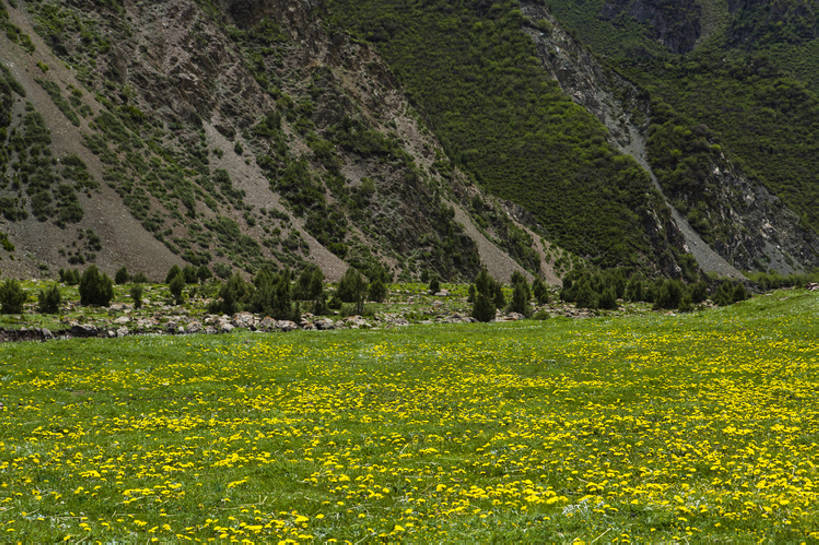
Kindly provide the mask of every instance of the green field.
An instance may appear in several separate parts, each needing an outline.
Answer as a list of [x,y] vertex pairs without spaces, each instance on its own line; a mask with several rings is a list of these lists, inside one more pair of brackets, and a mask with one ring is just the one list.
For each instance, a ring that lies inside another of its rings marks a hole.
[[737,305],[678,316],[660,314],[579,320],[559,319],[487,324],[416,326],[390,330],[306,332],[172,337],[150,336],[0,345],[0,542],[45,543],[248,542],[349,543],[816,543],[819,538],[818,444],[819,440],[819,297],[804,290],[788,290],[757,297]]

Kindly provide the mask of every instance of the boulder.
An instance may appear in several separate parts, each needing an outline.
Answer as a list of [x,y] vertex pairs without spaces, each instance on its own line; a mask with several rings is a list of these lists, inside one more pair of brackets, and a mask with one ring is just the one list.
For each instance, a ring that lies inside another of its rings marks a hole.
[[234,328],[234,327],[231,323],[227,322],[220,322],[218,325],[218,331],[221,333],[227,333],[231,332]]
[[257,325],[257,329],[264,332],[268,332],[272,331],[276,329],[276,320],[266,315]]
[[198,333],[202,330],[202,323],[197,320],[193,320],[188,322],[184,329],[185,333],[191,334]]
[[258,321],[255,315],[251,313],[247,312],[241,312],[234,315],[232,320],[232,324],[236,327],[248,329],[255,329],[256,325]]
[[332,319],[328,318],[318,318],[314,323],[316,328],[320,330],[332,330],[336,328],[336,324]]
[[294,322],[289,320],[277,320],[276,323],[276,329],[286,332],[291,331],[298,329],[298,325]]
[[100,334],[100,330],[96,326],[89,324],[75,324],[69,329],[69,334],[74,337],[94,337]]
[[364,328],[368,329],[373,326],[366,320],[363,317],[355,315],[356,316],[351,316],[344,319],[344,322],[346,326],[353,329],[357,329]]
[[303,316],[299,323],[300,328],[307,330],[315,330],[318,328],[317,327],[313,321],[306,319]]

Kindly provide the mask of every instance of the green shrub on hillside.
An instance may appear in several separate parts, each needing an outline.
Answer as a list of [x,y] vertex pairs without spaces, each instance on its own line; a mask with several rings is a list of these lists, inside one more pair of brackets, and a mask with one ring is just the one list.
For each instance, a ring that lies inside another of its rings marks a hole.
[[142,298],[144,291],[144,287],[140,284],[134,284],[131,288],[129,292],[133,304],[135,309],[141,309],[143,304]]
[[336,294],[341,301],[351,303],[355,303],[355,313],[360,315],[363,311],[363,306],[364,300],[367,294],[368,284],[362,274],[350,266],[340,280],[337,287]]
[[38,294],[38,312],[45,314],[55,314],[59,312],[62,299],[58,286],[56,284],[45,290],[40,290]]
[[243,301],[249,293],[249,289],[246,283],[238,273],[233,273],[227,281],[221,283],[218,296],[209,307],[209,312],[231,315],[241,310]]
[[538,305],[543,305],[549,303],[549,293],[548,288],[540,277],[536,277],[533,283],[532,288],[532,292]]
[[175,305],[181,305],[184,301],[184,290],[186,283],[184,274],[181,271],[174,276],[168,284],[169,290],[173,298]]
[[679,307],[685,292],[683,285],[678,280],[670,279],[665,279],[658,282],[657,294],[654,301],[654,309],[675,309]]
[[84,306],[94,305],[95,306],[109,306],[110,302],[113,297],[113,284],[110,278],[104,273],[100,272],[95,265],[92,265],[84,271],[80,279],[79,284],[80,304]]
[[[496,280],[489,275],[486,268],[482,268],[476,277],[474,283],[474,292],[472,312],[472,317],[481,322],[488,322],[494,319],[496,309],[501,308],[504,304],[501,286]],[[497,297],[500,292],[500,298]]]
[[131,279],[126,267],[123,266],[116,271],[114,281],[118,285],[127,284]]
[[376,302],[382,302],[386,299],[387,293],[387,288],[384,282],[380,276],[370,282],[369,286],[368,295],[368,300]]
[[252,312],[273,317],[282,320],[293,320],[297,321],[301,318],[298,306],[293,304],[290,280],[290,272],[286,270],[275,273],[268,268],[262,268],[256,274],[253,280],[254,289],[250,298],[249,308]]
[[27,298],[26,294],[16,279],[7,279],[0,287],[0,313],[5,314],[21,314],[23,311],[23,305]]

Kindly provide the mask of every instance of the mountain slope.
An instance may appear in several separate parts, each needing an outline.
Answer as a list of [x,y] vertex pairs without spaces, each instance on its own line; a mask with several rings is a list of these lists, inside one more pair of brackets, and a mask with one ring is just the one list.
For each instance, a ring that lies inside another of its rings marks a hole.
[[[501,278],[524,268],[541,274],[552,268],[534,249],[530,235],[522,248],[519,238],[525,231],[504,210],[503,203],[485,196],[496,221],[477,231],[468,213],[456,222],[453,206],[463,210],[453,187],[466,182],[448,164],[434,138],[419,124],[383,65],[368,48],[325,33],[306,5],[295,9],[283,2],[207,4],[179,1],[156,5],[36,2],[7,10],[17,29],[31,23],[48,44],[30,53],[10,45],[31,66],[42,64],[38,78],[23,78],[22,83],[41,99],[36,108],[51,132],[68,130],[81,162],[102,165],[90,176],[106,194],[89,197],[92,202],[112,202],[109,185],[141,225],[142,239],[162,242],[172,253],[193,264],[230,263],[250,270],[268,261],[287,266],[316,261],[332,279],[339,276],[349,263],[369,272],[385,265],[395,273],[413,277],[428,269],[453,279],[475,275],[481,254],[473,238],[479,240],[487,265]],[[140,264],[126,257],[108,260],[98,251],[69,256],[74,263],[96,259],[109,266]],[[36,230],[12,216],[6,231],[24,247],[29,243],[15,234]],[[79,237],[85,226],[63,223],[56,227],[66,240]],[[103,248],[120,246],[125,239],[95,232]],[[60,79],[48,49],[58,53],[69,68]],[[57,265],[67,257],[44,254],[41,260]],[[42,100],[41,83],[50,88],[53,105]],[[177,257],[148,268],[156,275]],[[28,211],[33,205],[24,198],[18,205]],[[46,214],[35,219],[51,229]],[[226,26],[224,15],[236,17]]]
[[[586,234],[585,243],[599,244],[608,237],[595,232],[595,224],[605,224],[611,239],[627,240],[635,250],[635,226],[611,220],[625,215],[618,207],[646,210],[620,193],[620,200],[577,174],[591,166],[607,188],[618,186],[617,177],[583,151],[584,146],[601,138],[588,133],[581,145],[572,139],[572,129],[583,124],[579,115],[552,114],[540,105],[561,99],[547,84],[531,92],[548,75],[562,82],[543,57],[560,50],[561,20],[565,20],[599,50],[618,59],[611,66],[624,73],[601,85],[614,84],[607,92],[617,101],[623,92],[640,95],[641,104],[623,107],[641,109],[633,127],[648,146],[646,160],[679,220],[664,231],[687,230],[690,250],[696,237],[700,244],[700,265],[709,270],[772,269],[784,272],[817,266],[817,237],[813,222],[816,190],[816,106],[810,93],[773,78],[774,96],[788,95],[793,101],[776,102],[773,116],[724,115],[731,90],[756,114],[772,113],[760,105],[761,86],[728,77],[729,90],[716,88],[711,101],[692,96],[677,100],[684,85],[715,88],[681,72],[660,79],[653,73],[639,68],[671,59],[690,70],[679,53],[691,50],[707,36],[724,35],[702,23],[703,13],[712,14],[717,6],[690,1],[638,0],[626,2],[548,2],[563,19],[555,19],[541,2],[507,2],[460,4],[429,2],[409,7],[398,1],[334,2],[340,22],[378,45],[451,153],[490,190],[509,196],[517,194],[559,238],[566,223],[571,234]],[[590,55],[573,58],[564,71],[599,76],[604,70],[590,70],[584,63],[602,64]],[[573,190],[584,197],[583,206],[565,207],[551,191],[557,190],[564,202]],[[581,253],[588,251],[569,237],[556,240]],[[518,38],[520,28],[534,39],[536,51]],[[696,118],[696,107],[707,109],[709,127]],[[631,187],[634,196],[649,183],[647,175]],[[664,102],[688,105],[689,111],[676,111]],[[598,263],[606,264],[606,251],[597,250]],[[527,135],[536,134],[537,145],[528,147]],[[553,133],[531,131],[537,125],[551,128]],[[662,212],[663,202],[654,200],[649,207]],[[666,238],[666,248],[675,248],[675,237]],[[597,211],[593,218],[586,214],[588,204]],[[575,177],[569,192],[562,182]],[[770,132],[769,140],[759,138],[760,130]],[[536,195],[526,189],[541,182]],[[504,164],[506,157],[514,157],[514,165]],[[583,228],[571,222],[582,217]],[[573,90],[562,85],[562,90],[571,95]],[[487,143],[494,131],[500,135]],[[540,101],[528,101],[536,93]],[[570,156],[574,163],[560,162]]]
[[337,25],[375,43],[452,157],[485,188],[528,209],[545,229],[548,238],[602,266],[627,265],[671,272],[677,267],[679,249],[665,208],[651,186],[650,179],[635,162],[618,154],[607,144],[605,130],[590,114],[571,102],[539,66],[527,37],[519,31],[523,18],[515,2],[460,4],[440,1],[411,5],[397,1],[359,1],[328,1]]
[[[658,17],[639,20],[627,15],[635,10],[656,14],[685,3],[660,0],[631,0],[615,19],[604,16],[625,4],[618,0],[594,0],[587,2],[553,0],[548,3],[556,18],[610,64],[647,90],[655,101],[662,101],[675,110],[675,124],[705,127],[733,164],[748,178],[765,186],[800,218],[801,226],[815,233],[819,227],[819,181],[816,174],[819,167],[819,88],[816,78],[819,73],[819,3],[815,0],[781,0],[773,3],[751,0],[699,0],[687,3],[700,8],[687,12],[694,21],[687,27],[677,27],[675,38],[696,44],[680,53],[652,37],[668,28]],[[693,27],[707,29],[707,33],[695,33]]]
[[470,279],[483,263],[501,279],[524,270],[556,281],[567,269],[582,263],[694,278],[700,270],[739,277],[743,269],[795,271],[819,265],[816,210],[819,110],[809,68],[815,57],[774,70],[770,61],[785,51],[809,51],[815,42],[814,2],[787,0],[773,10],[751,0],[607,0],[402,3],[396,0],[171,0],[159,3],[81,0],[0,1],[0,106],[0,225],[10,242],[0,253],[0,269],[31,273],[95,261],[110,271],[123,264],[159,277],[173,262],[206,265],[223,274],[232,266],[251,272],[259,266],[296,267],[313,262],[335,279],[351,264],[374,276],[385,270],[406,280],[431,270],[448,279]]
[[[610,141],[620,151],[634,157],[650,175],[672,211],[672,219],[683,235],[687,247],[704,270],[728,276],[740,276],[737,268],[747,270],[759,268],[789,271],[799,267],[796,263],[810,265],[815,259],[816,237],[799,225],[799,219],[763,186],[748,179],[719,150],[711,135],[703,135],[701,127],[694,127],[690,134],[698,133],[700,140],[692,146],[688,128],[679,128],[680,117],[663,105],[652,100],[649,93],[613,70],[607,68],[581,44],[561,29],[550,12],[537,3],[524,3],[524,14],[533,22],[526,30],[537,45],[538,55],[544,66],[567,94],[590,111],[608,127]],[[667,150],[679,148],[685,152],[669,159]],[[697,171],[695,177],[680,169],[680,164]],[[542,29],[544,20],[552,26],[547,34]]]

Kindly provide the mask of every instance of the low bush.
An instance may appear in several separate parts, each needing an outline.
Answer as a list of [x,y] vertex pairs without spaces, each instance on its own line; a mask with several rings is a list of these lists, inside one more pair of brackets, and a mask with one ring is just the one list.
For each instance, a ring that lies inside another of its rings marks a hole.
[[114,281],[118,285],[127,284],[130,280],[130,276],[126,268],[124,266],[116,271]]
[[133,303],[134,308],[138,309],[142,308],[142,298],[144,290],[142,284],[134,284],[131,288],[129,293]]
[[104,273],[100,272],[95,265],[91,265],[82,275],[79,282],[80,304],[84,306],[94,305],[95,306],[109,306],[110,302],[113,297],[113,284],[110,278]]
[[8,279],[0,287],[0,313],[5,314],[21,314],[23,311],[23,305],[27,298],[25,291],[21,287],[17,280],[12,279]]
[[38,312],[45,314],[55,314],[59,312],[60,306],[62,301],[60,292],[58,287],[56,284],[45,290],[40,290],[38,297]]

